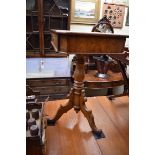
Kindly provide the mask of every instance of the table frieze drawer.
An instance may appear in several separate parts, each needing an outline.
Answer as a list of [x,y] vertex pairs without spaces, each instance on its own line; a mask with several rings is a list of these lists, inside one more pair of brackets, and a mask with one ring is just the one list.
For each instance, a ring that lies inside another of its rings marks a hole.
[[30,85],[31,87],[38,86],[60,86],[67,85],[68,80],[66,79],[47,79],[39,80],[41,79],[37,80],[36,79],[34,80],[27,80],[27,85]]

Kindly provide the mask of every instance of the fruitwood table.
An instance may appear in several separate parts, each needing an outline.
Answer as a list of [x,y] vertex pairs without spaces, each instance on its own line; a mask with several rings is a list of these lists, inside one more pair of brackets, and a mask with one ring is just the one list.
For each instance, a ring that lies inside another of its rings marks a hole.
[[88,110],[85,104],[87,100],[86,96],[85,98],[84,85],[85,70],[84,67],[84,56],[89,54],[93,55],[98,54],[115,54],[122,53],[124,50],[125,42],[128,37],[127,35],[109,34],[105,34],[97,32],[78,32],[63,30],[51,30],[51,43],[53,46],[56,52],[64,52],[68,54],[76,54],[76,66],[73,77],[74,77],[74,81],[73,88],[72,87],[68,96],[68,101],[65,106],[60,106],[55,115],[52,119],[47,120],[48,124],[54,125],[57,120],[65,113],[71,109],[72,109],[73,107],[77,114],[80,110],[81,110],[84,115],[87,119],[90,126],[94,135],[95,136],[99,138],[104,136],[102,130],[98,129],[96,126],[94,121],[94,117],[91,110]]

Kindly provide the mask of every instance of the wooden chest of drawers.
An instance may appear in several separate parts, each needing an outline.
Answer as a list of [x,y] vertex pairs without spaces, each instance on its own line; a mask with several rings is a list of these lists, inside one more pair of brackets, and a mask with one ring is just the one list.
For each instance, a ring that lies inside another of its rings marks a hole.
[[40,92],[40,96],[38,96],[43,98],[43,100],[48,96],[49,96],[49,100],[59,99],[66,98],[66,96],[70,90],[70,77],[71,79],[70,70],[70,63],[69,58],[27,58],[26,61],[26,85],[30,86],[31,87],[33,91],[37,91]]
[[69,93],[71,85],[70,78],[71,77],[60,77],[58,78],[39,78],[27,79],[26,81],[26,85],[29,85],[33,90],[34,91],[39,91],[41,96],[43,97],[45,96],[49,96],[49,100],[60,99],[65,98],[68,93]]

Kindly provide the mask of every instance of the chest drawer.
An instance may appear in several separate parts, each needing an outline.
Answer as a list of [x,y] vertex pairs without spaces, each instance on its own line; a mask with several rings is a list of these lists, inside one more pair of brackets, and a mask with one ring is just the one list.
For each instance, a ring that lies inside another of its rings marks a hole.
[[69,83],[68,79],[36,79],[34,80],[27,80],[27,85],[30,85],[32,87],[39,86],[37,87],[42,86],[61,86],[68,85],[68,81]]
[[33,90],[38,91],[39,91],[41,95],[52,94],[65,94],[69,92],[69,87],[63,86],[47,86],[45,87],[34,87]]
[[33,91],[35,92],[39,92],[40,94],[40,96],[48,96],[51,98],[48,100],[53,100],[61,98],[66,98],[66,95],[69,93],[71,85],[71,79],[67,77],[67,78],[62,77],[64,78],[59,77],[61,78],[40,78],[30,79],[26,79],[26,85],[30,86]]

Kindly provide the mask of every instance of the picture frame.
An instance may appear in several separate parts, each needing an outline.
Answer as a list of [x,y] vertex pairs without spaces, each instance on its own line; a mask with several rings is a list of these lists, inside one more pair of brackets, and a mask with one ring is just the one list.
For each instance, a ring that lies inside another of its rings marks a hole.
[[125,10],[126,6],[121,4],[109,3],[103,3],[102,15],[104,18],[104,16],[110,21],[111,25],[115,28],[122,28],[123,26],[124,20]]
[[92,24],[96,24],[98,22],[100,13],[100,0],[72,0],[71,3],[71,23],[75,23]]
[[129,6],[129,0],[112,0],[112,3],[126,5],[124,6]]
[[128,8],[126,17],[126,21],[125,26],[129,26],[129,6]]

